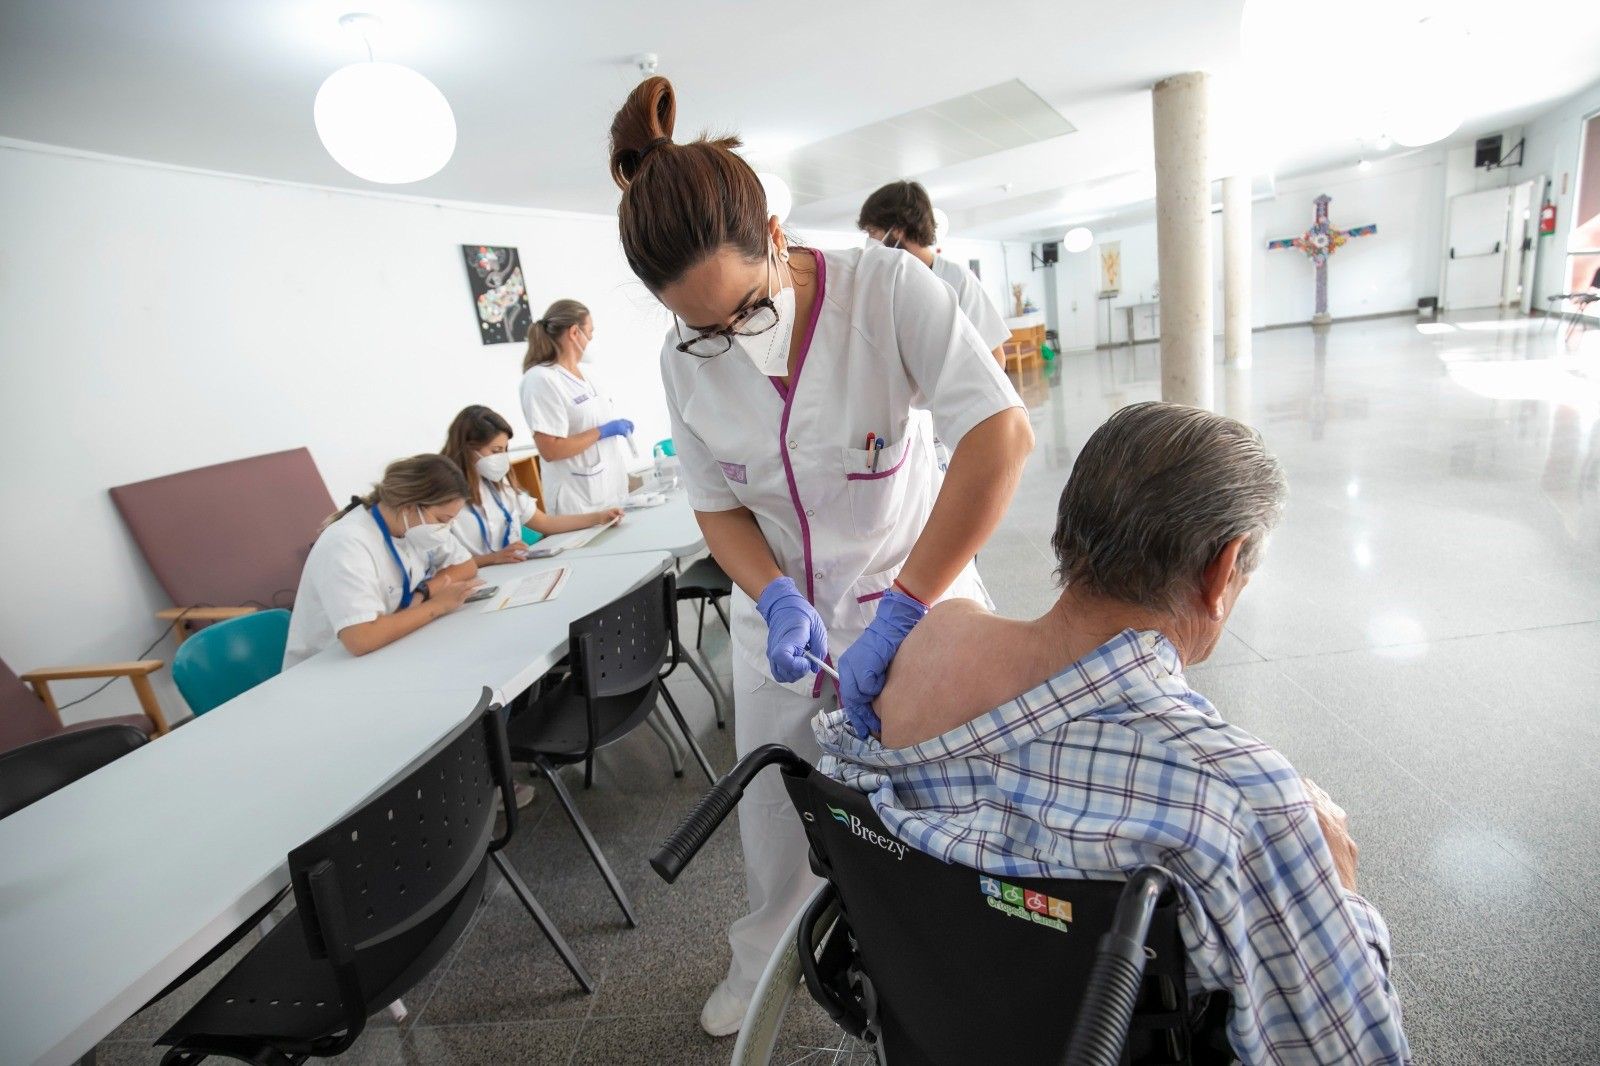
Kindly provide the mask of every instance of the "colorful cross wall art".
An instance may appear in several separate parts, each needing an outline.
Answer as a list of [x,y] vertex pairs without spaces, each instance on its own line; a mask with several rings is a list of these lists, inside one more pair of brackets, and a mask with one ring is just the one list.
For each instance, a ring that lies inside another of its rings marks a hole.
[[482,341],[484,345],[525,341],[531,317],[518,251],[515,247],[464,245],[463,251]]
[[1325,324],[1331,320],[1327,308],[1327,258],[1351,238],[1377,234],[1377,224],[1368,224],[1344,230],[1331,228],[1327,210],[1332,198],[1325,193],[1315,198],[1314,222],[1306,232],[1296,237],[1268,240],[1267,249],[1272,250],[1292,247],[1302,251],[1315,265],[1315,312],[1312,319],[1313,324]]

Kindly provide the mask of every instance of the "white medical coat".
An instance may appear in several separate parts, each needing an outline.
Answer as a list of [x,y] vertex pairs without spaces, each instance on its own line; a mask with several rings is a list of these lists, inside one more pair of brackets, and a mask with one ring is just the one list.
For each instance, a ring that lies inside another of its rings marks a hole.
[[932,266],[932,271],[955,291],[959,305],[966,316],[975,326],[983,342],[991,352],[1010,339],[1011,331],[1005,324],[1003,316],[978,277],[967,267],[955,261],[936,254]]
[[[475,504],[469,501],[452,523],[451,532],[455,538],[470,555],[493,554],[506,546],[520,544],[522,527],[531,522],[537,513],[537,505],[531,496],[512,485],[509,478],[499,483],[491,482],[479,476],[480,501]],[[507,539],[508,516],[510,529]]]
[[[302,571],[287,638],[282,669],[288,669],[337,642],[338,633],[346,627],[371,621],[400,609],[404,586],[400,571],[368,506],[358,506],[326,528],[314,543]],[[413,588],[445,567],[470,560],[470,554],[452,537],[445,548],[427,553],[420,552],[401,535],[392,538]]]
[[[631,450],[625,437],[617,436],[600,441],[576,455],[562,460],[540,460],[546,508],[552,514],[578,514],[621,505],[629,493],[627,468]],[[554,363],[533,366],[523,376],[520,387],[521,405],[531,431],[559,437],[570,437],[618,418],[612,400],[596,385],[592,371],[585,366],[581,379]]]
[[[736,350],[708,360],[676,352],[677,331],[666,336],[660,360],[674,435],[691,506],[701,511],[751,510],[782,571],[794,580],[823,618],[835,657],[861,634],[922,531],[942,482],[924,420],[913,417],[913,405],[928,408],[939,435],[955,448],[972,427],[1021,402],[948,287],[911,255],[875,247],[817,253],[817,296],[810,323],[795,324],[810,339],[799,357],[787,392]],[[766,627],[749,598],[735,587],[733,637],[734,651],[770,680],[765,654]],[[971,562],[944,596],[987,599]],[[888,441],[875,462],[865,443],[869,431]],[[816,683],[809,679],[786,687],[810,695]],[[808,250],[796,250],[794,265],[804,272]]]

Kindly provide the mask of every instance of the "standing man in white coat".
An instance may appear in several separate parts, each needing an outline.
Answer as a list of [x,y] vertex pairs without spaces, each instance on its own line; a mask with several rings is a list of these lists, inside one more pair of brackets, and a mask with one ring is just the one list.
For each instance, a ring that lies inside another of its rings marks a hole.
[[[842,713],[862,738],[878,728],[872,705],[899,645],[935,601],[952,596],[983,597],[973,560],[1009,504],[1034,439],[1021,403],[946,286],[908,256],[876,248],[827,253],[789,245],[752,169],[733,150],[735,139],[674,144],[675,99],[669,81],[655,76],[638,86],[613,121],[611,171],[623,192],[618,215],[623,248],[632,270],[674,316],[660,356],[666,395],[689,497],[711,551],[735,582],[733,625],[736,742],[740,754],[774,741],[813,759],[820,754],[809,723],[818,712]],[[759,976],[783,929],[817,883],[807,866],[805,836],[776,776],[766,775],[747,791],[739,812],[750,912],[729,929],[732,965],[705,1005],[700,1024],[714,1036],[737,1032]],[[923,419],[913,418],[913,403],[930,408],[939,432],[955,449],[942,489]],[[806,654],[828,661],[839,652],[840,685],[827,693]]]
[[1005,362],[1002,346],[1012,335],[1001,312],[971,269],[936,252],[936,230],[931,201],[924,187],[913,181],[896,181],[883,186],[870,195],[860,209],[857,225],[870,239],[891,248],[901,248],[919,260],[954,291],[962,311],[973,324],[983,342],[1003,370]]
[[610,398],[596,384],[592,370],[580,367],[595,330],[589,310],[576,299],[556,300],[530,328],[520,390],[522,408],[540,455],[546,510],[553,515],[577,515],[621,506],[628,495],[628,463],[634,424],[618,415]]

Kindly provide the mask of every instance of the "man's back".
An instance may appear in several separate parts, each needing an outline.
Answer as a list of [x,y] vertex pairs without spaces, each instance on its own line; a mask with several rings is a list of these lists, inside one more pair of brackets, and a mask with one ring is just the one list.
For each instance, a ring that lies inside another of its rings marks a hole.
[[1300,777],[1278,752],[1223,720],[1205,699],[1187,687],[1175,647],[1158,632],[1125,630],[1064,666],[1061,659],[1072,639],[1038,641],[1039,623],[1008,622],[969,606],[935,611],[906,641],[878,707],[885,743],[855,738],[837,714],[818,717],[824,771],[869,794],[884,823],[901,839],[940,858],[997,874],[1106,878],[1151,862],[1172,870],[1184,887],[1184,936],[1194,974],[1192,990],[1226,990],[1233,998],[1229,1038],[1243,1061],[1404,1062],[1408,1054],[1387,969],[1388,931],[1367,901],[1344,890]]

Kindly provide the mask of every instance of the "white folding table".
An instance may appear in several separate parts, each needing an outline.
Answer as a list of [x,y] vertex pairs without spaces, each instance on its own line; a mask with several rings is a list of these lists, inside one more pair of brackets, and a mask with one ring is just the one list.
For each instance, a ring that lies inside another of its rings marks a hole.
[[567,652],[569,622],[636,588],[669,566],[668,554],[650,553],[581,560],[530,562],[485,571],[498,584],[555,564],[570,566],[571,576],[557,600],[494,613],[474,604],[366,657],[353,658],[339,647],[323,653],[0,822],[0,1063],[72,1063],[263,907],[288,883],[285,855],[404,774],[474,709],[485,685],[502,701],[523,690]]

